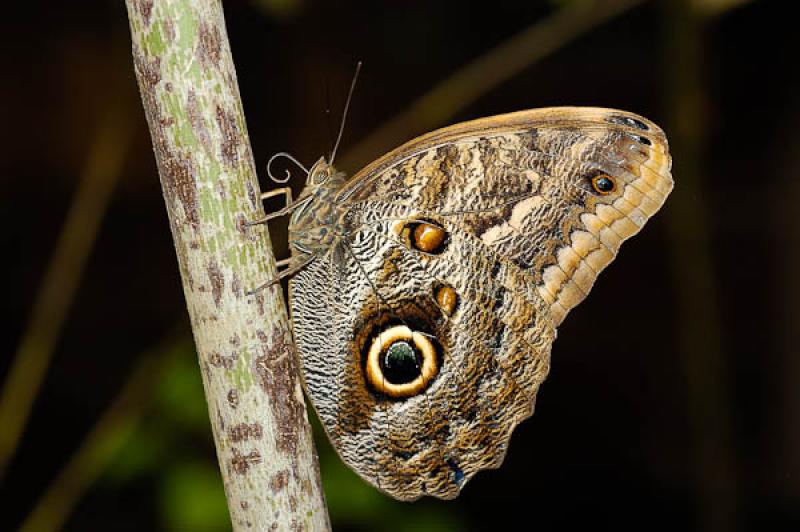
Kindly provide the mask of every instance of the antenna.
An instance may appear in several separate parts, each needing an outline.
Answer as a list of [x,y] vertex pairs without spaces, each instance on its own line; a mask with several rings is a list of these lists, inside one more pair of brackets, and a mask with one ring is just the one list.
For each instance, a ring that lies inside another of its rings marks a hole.
[[325,113],[325,117],[327,132],[327,140],[329,153],[333,152],[333,132],[331,120],[331,113],[330,94],[328,77],[326,74],[324,81],[324,93]]
[[336,142],[330,156],[330,164],[332,165],[340,142],[342,137],[351,99],[362,64],[361,60],[357,64],[356,69],[351,84],[346,102],[343,113],[342,120]]
[[271,170],[271,166],[274,160],[279,157],[284,157],[295,163],[300,168],[308,175],[309,171],[306,167],[290,154],[286,152],[280,152],[273,155],[269,160],[267,164],[267,171],[268,175],[273,182],[281,184],[287,183],[291,178],[291,174],[287,168],[285,171],[285,177],[279,178],[273,175]]

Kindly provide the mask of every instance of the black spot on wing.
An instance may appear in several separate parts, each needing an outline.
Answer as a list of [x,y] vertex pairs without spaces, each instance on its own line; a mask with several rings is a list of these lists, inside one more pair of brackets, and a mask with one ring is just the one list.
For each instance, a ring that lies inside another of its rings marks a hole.
[[606,121],[610,123],[636,128],[643,131],[649,131],[650,129],[645,123],[633,117],[616,115],[612,115],[608,117],[607,116]]
[[635,141],[645,145],[650,146],[652,145],[652,141],[646,137],[640,135],[632,134],[628,134],[628,138],[629,137]]

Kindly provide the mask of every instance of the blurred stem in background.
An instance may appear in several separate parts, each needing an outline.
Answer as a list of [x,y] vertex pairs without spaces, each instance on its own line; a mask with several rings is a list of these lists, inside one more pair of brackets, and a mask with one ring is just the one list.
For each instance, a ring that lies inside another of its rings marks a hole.
[[127,487],[138,482],[152,482],[153,500],[161,502],[162,514],[159,528],[170,530],[214,531],[229,528],[230,522],[225,496],[215,461],[205,459],[213,446],[201,379],[197,367],[197,355],[189,337],[182,338],[176,336],[138,355],[127,380],[120,387],[120,393],[109,405],[66,464],[39,498],[21,525],[19,530],[42,532],[61,530],[82,499],[96,483],[105,482],[108,489],[116,492],[115,496],[123,496]]
[[361,141],[344,156],[341,163],[342,167],[353,167],[371,159],[391,148],[424,132],[440,127],[466,107],[532,65],[567,45],[582,35],[641,4],[645,0],[571,0],[548,17],[522,31],[454,73],[408,106],[405,110],[388,120]]
[[171,343],[140,357],[127,382],[122,385],[120,393],[106,409],[79,448],[40,498],[20,529],[24,531],[46,532],[60,530],[76,504],[87,490],[106,469],[108,464],[136,429],[139,420],[149,404],[153,388],[158,381],[165,355],[175,350]]
[[743,2],[715,0],[664,0],[665,48],[664,66],[667,113],[666,127],[675,161],[676,186],[666,212],[673,273],[675,281],[677,347],[682,352],[687,388],[688,419],[690,424],[690,459],[693,466],[696,490],[698,530],[713,531],[735,531],[737,519],[737,465],[733,439],[728,383],[730,375],[723,349],[724,342],[710,236],[710,209],[707,199],[704,162],[708,139],[708,97],[704,69],[705,52],[703,38],[705,16],[719,13]]
[[61,330],[81,279],[87,259],[91,251],[130,146],[131,127],[129,118],[126,113],[129,107],[112,100],[109,110],[99,124],[74,196],[56,245],[33,305],[30,317],[0,394],[0,478],[2,478],[22,436],[34,401],[40,389]]

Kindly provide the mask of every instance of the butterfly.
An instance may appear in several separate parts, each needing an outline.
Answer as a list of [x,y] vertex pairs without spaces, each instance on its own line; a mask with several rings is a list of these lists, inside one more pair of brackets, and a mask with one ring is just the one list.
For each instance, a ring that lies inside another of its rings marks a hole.
[[599,273],[614,259],[623,241],[637,233],[662,205],[673,187],[667,141],[661,128],[636,114],[611,109],[564,107],[521,111],[458,124],[416,138],[366,166],[349,180],[323,157],[307,171],[307,183],[299,198],[266,218],[292,213],[289,224],[291,259],[279,262],[288,276],[292,327],[304,388],[340,458],[368,483],[399,500],[414,500],[425,495],[451,500],[478,471],[502,465],[514,427],[533,414],[536,393],[549,371],[551,346],[564,316],[586,297]]

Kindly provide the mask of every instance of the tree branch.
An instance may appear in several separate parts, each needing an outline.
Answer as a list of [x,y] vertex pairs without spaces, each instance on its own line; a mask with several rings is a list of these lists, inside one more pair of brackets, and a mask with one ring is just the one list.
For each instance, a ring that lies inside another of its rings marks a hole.
[[279,286],[248,297],[247,291],[277,274],[266,230],[245,228],[243,222],[264,215],[221,6],[220,0],[126,0],[132,35],[134,64],[152,139],[201,368],[218,457],[234,530],[303,527],[308,530],[328,530],[329,526],[314,447],[292,349],[286,314]]

